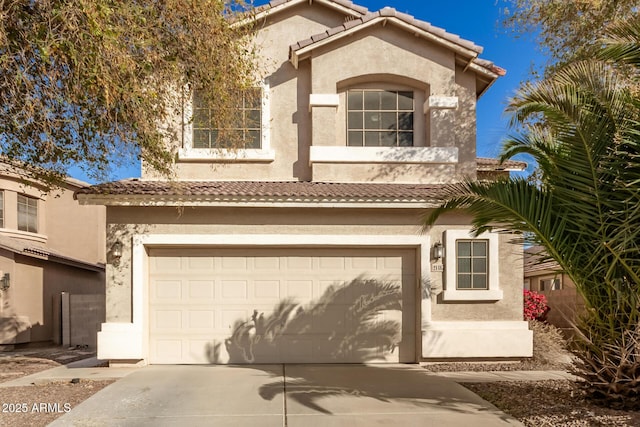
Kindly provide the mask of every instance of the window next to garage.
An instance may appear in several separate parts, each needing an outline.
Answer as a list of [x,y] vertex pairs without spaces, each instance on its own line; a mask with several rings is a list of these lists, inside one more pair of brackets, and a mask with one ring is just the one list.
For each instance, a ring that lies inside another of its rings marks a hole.
[[497,233],[486,232],[474,237],[468,230],[453,229],[445,231],[445,282],[443,298],[448,301],[496,301],[502,299],[503,295],[499,281],[499,237]]
[[38,233],[38,199],[19,194],[17,197],[18,223],[18,230],[35,233]]
[[456,240],[456,258],[457,289],[485,290],[488,289],[488,241],[480,239],[471,240],[465,239]]

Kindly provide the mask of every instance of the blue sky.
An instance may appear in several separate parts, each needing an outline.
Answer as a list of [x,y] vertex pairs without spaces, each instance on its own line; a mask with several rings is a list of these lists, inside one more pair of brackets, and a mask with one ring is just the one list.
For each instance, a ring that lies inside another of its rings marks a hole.
[[[529,37],[515,38],[501,26],[501,9],[503,2],[499,0],[459,0],[452,2],[425,0],[356,0],[355,3],[366,7],[371,11],[376,11],[386,6],[390,6],[401,12],[407,13],[484,47],[481,57],[492,61],[497,65],[507,70],[506,76],[500,78],[479,100],[477,115],[478,122],[477,139],[477,148],[478,156],[495,157],[499,154],[502,140],[509,134],[508,117],[503,113],[509,98],[513,96],[521,81],[527,80],[533,63],[540,65],[544,60]],[[128,167],[124,167],[115,171],[110,179],[120,179],[140,176],[140,165],[136,162]],[[69,172],[73,177],[90,182],[93,182],[80,171],[75,169]],[[257,5],[267,3],[258,0]]]

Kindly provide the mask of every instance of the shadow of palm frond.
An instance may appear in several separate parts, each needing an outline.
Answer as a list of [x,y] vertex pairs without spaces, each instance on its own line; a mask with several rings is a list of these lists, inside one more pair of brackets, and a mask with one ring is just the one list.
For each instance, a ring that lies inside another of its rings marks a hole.
[[313,353],[313,360],[326,362],[335,361],[365,362],[378,358],[383,354],[393,352],[401,340],[401,326],[399,321],[385,319],[382,313],[386,311],[401,310],[402,298],[400,284],[360,277],[344,284],[336,284],[328,287],[319,299],[305,306],[298,304],[294,299],[286,299],[278,303],[271,314],[260,313],[256,310],[249,321],[240,320],[235,323],[232,336],[225,341],[230,363],[267,363],[280,360],[279,355],[284,349],[290,355]]

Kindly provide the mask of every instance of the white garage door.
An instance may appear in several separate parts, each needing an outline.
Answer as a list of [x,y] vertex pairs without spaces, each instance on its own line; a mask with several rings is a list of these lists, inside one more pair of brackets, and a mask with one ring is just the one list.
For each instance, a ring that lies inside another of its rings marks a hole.
[[157,364],[258,363],[342,363],[371,362],[415,362],[415,302],[416,298],[415,251],[410,249],[214,249],[158,249],[150,249],[149,268],[149,327],[150,362]]

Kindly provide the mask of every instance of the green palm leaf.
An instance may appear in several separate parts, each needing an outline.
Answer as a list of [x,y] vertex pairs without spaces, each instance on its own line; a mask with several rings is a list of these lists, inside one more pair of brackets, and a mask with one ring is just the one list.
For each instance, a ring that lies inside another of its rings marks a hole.
[[474,233],[492,230],[522,233],[529,243],[542,245],[546,251],[573,280],[586,305],[584,315],[578,319],[578,338],[576,352],[580,359],[576,372],[584,378],[592,397],[604,396],[616,405],[640,408],[640,351],[629,351],[631,342],[640,346],[640,96],[640,17],[633,22],[615,27],[598,59],[570,64],[543,81],[526,85],[510,103],[508,110],[513,116],[513,123],[522,125],[524,132],[505,141],[501,159],[506,160],[522,153],[533,157],[538,165],[540,178],[537,182],[520,178],[489,182],[466,181],[448,186],[441,206],[424,214],[424,225],[429,228],[444,212],[463,209],[471,215]]

